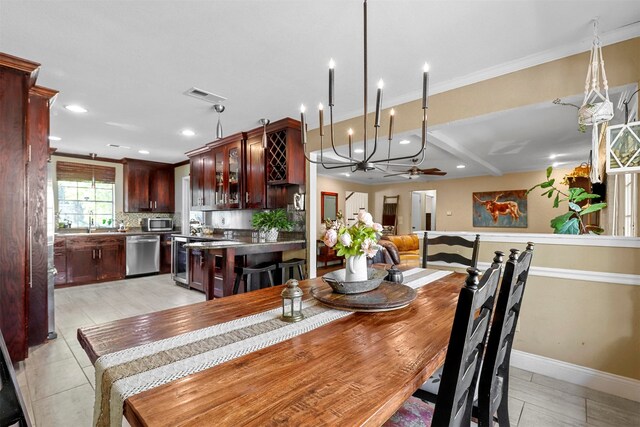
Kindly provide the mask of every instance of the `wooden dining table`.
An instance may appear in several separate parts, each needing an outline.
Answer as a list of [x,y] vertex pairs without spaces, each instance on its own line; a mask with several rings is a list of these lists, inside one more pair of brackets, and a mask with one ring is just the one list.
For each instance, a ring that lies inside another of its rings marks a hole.
[[[427,380],[444,361],[458,295],[467,275],[453,273],[417,289],[417,298],[408,306],[398,310],[372,313],[357,312],[292,338],[129,397],[124,402],[124,415],[132,426],[273,426],[278,425],[377,426],[383,424],[422,383]],[[78,339],[93,363],[102,355],[167,338],[272,309],[280,306],[282,285],[246,293],[78,329]],[[310,288],[327,286],[320,278],[300,281],[306,299],[310,299]]]

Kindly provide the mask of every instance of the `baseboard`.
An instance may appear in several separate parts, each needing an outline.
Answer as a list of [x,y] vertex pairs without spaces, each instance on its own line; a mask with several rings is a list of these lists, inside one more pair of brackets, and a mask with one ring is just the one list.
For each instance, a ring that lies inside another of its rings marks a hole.
[[632,400],[640,402],[640,380],[633,379],[561,361],[513,349],[511,355],[511,365],[518,368],[564,381]]

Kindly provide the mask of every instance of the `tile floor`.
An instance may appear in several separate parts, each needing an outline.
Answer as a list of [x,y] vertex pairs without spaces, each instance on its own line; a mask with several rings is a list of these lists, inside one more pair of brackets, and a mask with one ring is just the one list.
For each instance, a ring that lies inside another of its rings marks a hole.
[[[176,286],[167,275],[162,275],[56,290],[55,295],[57,339],[30,349],[30,357],[16,366],[18,381],[27,404],[32,422],[39,427],[57,426],[72,427],[90,426],[92,422],[92,412],[94,396],[94,369],[76,339],[77,328],[201,301],[205,298],[203,294]],[[520,427],[571,426],[606,426],[625,427],[640,426],[640,403],[635,402],[526,371],[513,368],[511,377],[509,402],[511,425]]]

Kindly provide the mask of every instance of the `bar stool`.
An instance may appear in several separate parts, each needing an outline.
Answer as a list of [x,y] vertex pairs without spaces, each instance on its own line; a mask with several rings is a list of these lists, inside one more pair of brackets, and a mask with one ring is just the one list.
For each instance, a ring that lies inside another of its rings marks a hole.
[[297,267],[298,272],[300,280],[304,280],[305,276],[301,267],[306,264],[306,259],[297,258],[293,258],[288,260],[278,263],[278,268],[281,269],[282,279],[283,283],[285,280],[285,269],[288,268],[289,270],[289,279],[294,278],[294,267],[298,266]]
[[270,263],[263,263],[252,266],[238,267],[235,268],[236,276],[234,284],[233,293],[235,296],[239,291],[240,282],[243,281],[244,283],[244,288],[245,292],[250,292],[250,280],[252,274],[268,273],[269,281],[269,286],[272,287],[274,286],[274,281],[272,271],[276,269],[276,264]]

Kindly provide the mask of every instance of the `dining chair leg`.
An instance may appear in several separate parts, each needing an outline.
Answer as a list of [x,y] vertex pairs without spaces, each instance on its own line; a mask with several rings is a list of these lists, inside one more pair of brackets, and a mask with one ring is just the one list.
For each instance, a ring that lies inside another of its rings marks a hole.
[[[242,275],[238,273],[236,276],[234,284],[234,286],[232,294],[236,295],[239,291],[239,287],[242,276]],[[245,286],[246,288],[246,285]]]
[[271,271],[267,271],[269,279],[270,287],[273,287],[274,285],[274,281],[273,276]]
[[299,264],[297,267],[298,267],[298,270],[300,277],[301,280],[305,280],[305,275],[303,274],[302,265]]

